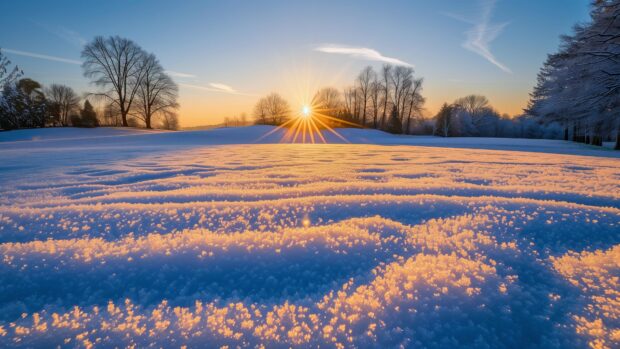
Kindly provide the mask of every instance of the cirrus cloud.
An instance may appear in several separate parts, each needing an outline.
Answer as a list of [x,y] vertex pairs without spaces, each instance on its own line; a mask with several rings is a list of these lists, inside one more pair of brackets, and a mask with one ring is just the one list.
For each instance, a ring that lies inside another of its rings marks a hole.
[[324,44],[317,47],[313,50],[325,53],[346,55],[358,59],[383,62],[392,64],[412,67],[414,65],[399,59],[385,56],[376,50],[371,48],[361,47],[357,47],[335,44]]

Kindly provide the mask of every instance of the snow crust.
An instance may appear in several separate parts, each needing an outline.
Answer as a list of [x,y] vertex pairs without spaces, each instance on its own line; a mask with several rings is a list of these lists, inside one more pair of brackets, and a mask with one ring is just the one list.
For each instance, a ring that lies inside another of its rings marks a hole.
[[368,130],[341,130],[351,144],[275,144],[279,135],[262,138],[271,128],[247,128],[184,132],[149,132],[108,129],[82,130],[35,130],[26,135],[0,134],[0,347],[292,347],[469,347],[612,348],[620,346],[620,163],[613,152],[555,141],[492,139],[439,139],[431,137],[399,137]]

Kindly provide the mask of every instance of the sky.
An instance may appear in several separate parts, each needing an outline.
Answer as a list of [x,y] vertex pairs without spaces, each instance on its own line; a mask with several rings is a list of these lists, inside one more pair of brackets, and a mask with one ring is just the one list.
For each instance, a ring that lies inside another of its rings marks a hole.
[[5,1],[0,7],[0,49],[30,77],[46,85],[53,83],[67,84],[82,93],[97,90],[82,74],[80,55],[83,45],[98,35],[117,35],[131,39],[157,56],[164,67],[180,86],[180,123],[185,127],[220,123],[225,118],[251,112],[259,97],[275,91],[285,97],[293,108],[299,108],[319,88],[329,86],[340,89],[350,84],[361,69],[368,65],[378,68],[385,63],[411,65],[417,77],[423,77],[426,113],[430,115],[436,112],[441,104],[472,93],[486,95],[499,112],[517,115],[525,107],[540,67],[548,54],[557,50],[560,34],[569,33],[574,23],[588,21],[589,0],[452,0],[436,1],[426,0],[342,1],[338,0],[190,1],[135,0],[79,1],[57,0],[53,1]]

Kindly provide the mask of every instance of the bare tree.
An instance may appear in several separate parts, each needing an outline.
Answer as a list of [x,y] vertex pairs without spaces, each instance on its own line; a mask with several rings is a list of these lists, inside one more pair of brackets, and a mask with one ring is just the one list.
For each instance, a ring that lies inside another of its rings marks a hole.
[[143,70],[143,76],[137,92],[137,99],[138,105],[136,117],[144,121],[146,128],[152,128],[152,119],[156,114],[177,109],[179,106],[177,102],[178,92],[178,87],[174,81],[167,75],[155,56],[153,54],[143,55],[141,66]]
[[325,114],[329,116],[337,116],[340,112],[343,107],[343,104],[340,93],[337,89],[329,87],[321,89],[317,91],[313,97],[312,101],[312,105],[316,107],[319,112]]
[[175,111],[168,110],[164,110],[161,114],[162,115],[161,119],[162,123],[161,127],[166,130],[178,130],[179,126],[178,117]]
[[288,102],[276,93],[271,93],[271,94],[260,99],[255,106],[255,120],[257,124],[282,125],[290,116],[290,108]]
[[359,90],[360,103],[361,115],[361,122],[364,126],[366,123],[366,113],[369,99],[370,95],[371,85],[375,78],[376,74],[371,66],[366,66],[360,73],[357,78],[357,82]]
[[357,92],[356,88],[352,87],[349,87],[344,89],[344,104],[345,112],[348,118],[353,119],[355,118],[355,103],[356,101],[355,96]]
[[467,112],[471,114],[475,114],[480,111],[484,109],[489,107],[489,100],[485,96],[479,95],[468,95],[470,96],[463,97],[456,100],[454,104],[458,105],[462,108]]
[[106,37],[97,36],[88,44],[84,48],[81,55],[84,60],[82,65],[85,77],[93,79],[94,84],[108,90],[98,94],[113,101],[119,108],[123,126],[128,126],[127,118],[144,75],[143,62],[144,51],[132,41],[118,36]]
[[403,116],[403,99],[407,94],[408,90],[411,86],[413,77],[413,69],[409,67],[401,66],[395,67],[391,76],[391,81],[393,88],[393,95],[392,100],[397,109],[398,115]]
[[53,116],[58,118],[58,122],[63,126],[68,126],[70,121],[70,116],[79,109],[80,98],[74,91],[72,88],[64,85],[57,84],[53,84],[44,90],[50,104],[50,111],[53,115]]
[[407,96],[408,103],[406,124],[405,133],[411,133],[411,122],[412,116],[418,116],[422,110],[425,99],[421,94],[423,78],[413,80],[412,84],[412,88]]
[[381,126],[383,129],[386,125],[386,118],[390,96],[390,84],[392,71],[393,67],[388,64],[384,64],[382,68],[382,77],[381,75],[383,91],[382,89],[383,103],[383,110],[381,122]]
[[376,73],[375,77],[370,86],[370,95],[372,112],[373,124],[373,128],[377,129],[379,125],[378,124],[378,119],[380,103],[380,95],[382,88],[383,88],[381,84],[377,79]]

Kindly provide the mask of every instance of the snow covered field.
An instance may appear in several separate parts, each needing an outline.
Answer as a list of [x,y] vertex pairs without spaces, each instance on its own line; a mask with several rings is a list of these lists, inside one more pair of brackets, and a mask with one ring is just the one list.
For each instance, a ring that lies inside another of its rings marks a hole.
[[[0,347],[101,347],[120,346],[265,347],[514,347],[620,347],[620,160],[617,152],[562,141],[394,136],[371,130],[342,130],[342,134],[351,144],[275,144],[281,136],[277,132],[265,138],[268,126],[185,132],[146,132],[138,130],[97,129],[91,130],[59,129],[0,132]],[[331,143],[344,143],[340,138],[329,136]]]

